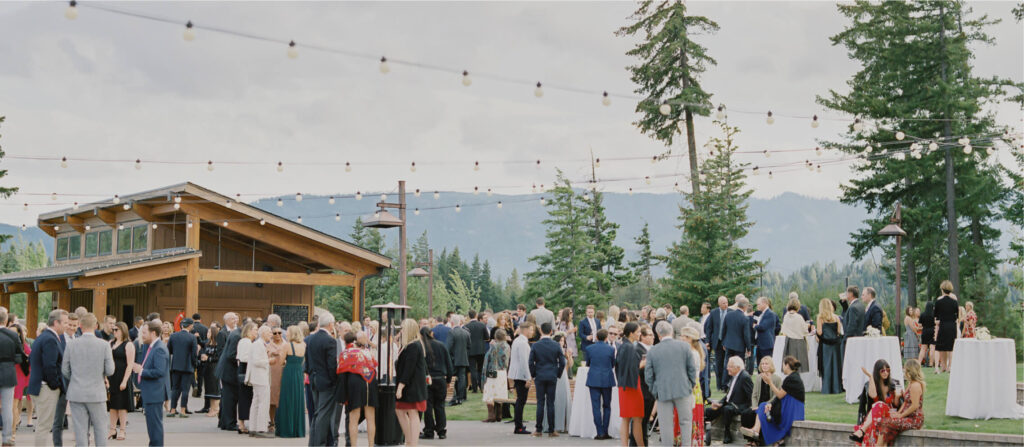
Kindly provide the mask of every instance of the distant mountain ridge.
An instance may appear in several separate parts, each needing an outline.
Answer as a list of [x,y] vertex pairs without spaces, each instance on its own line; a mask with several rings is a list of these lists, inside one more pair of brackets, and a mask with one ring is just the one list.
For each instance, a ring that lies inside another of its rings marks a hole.
[[[494,195],[442,192],[437,200],[431,194],[408,195],[409,245],[426,229],[436,257],[445,247],[450,251],[457,246],[464,260],[479,252],[481,260],[489,260],[495,277],[507,277],[514,267],[522,274],[535,268],[527,259],[544,251],[546,209],[539,202],[540,195]],[[741,243],[744,247],[757,249],[756,259],[768,261],[766,270],[788,274],[814,262],[849,264],[849,235],[860,227],[866,215],[862,210],[833,200],[810,198],[794,193],[785,193],[769,199],[750,198],[748,216],[754,223],[748,235]],[[603,193],[608,220],[620,224],[616,242],[625,249],[627,259],[635,259],[637,248],[633,242],[645,222],[649,223],[652,247],[656,253],[665,253],[669,245],[681,236],[676,226],[681,196],[677,194],[621,193]],[[291,220],[304,215],[303,224],[348,241],[356,217],[372,214],[379,197],[368,195],[361,200],[338,199],[335,205],[329,205],[327,200],[311,196],[299,202],[285,196],[281,207],[277,207],[277,198],[262,199],[251,204]],[[12,234],[28,242],[42,240],[48,252],[52,250],[49,237],[35,226],[22,231],[17,227],[0,223],[0,234]],[[1008,246],[1008,225],[1000,223],[1004,234],[998,245],[1003,249]],[[395,244],[398,230],[383,230],[389,244]],[[452,208],[430,209],[436,207],[452,207],[461,204],[461,212],[455,212]],[[499,201],[505,204],[500,210],[494,204]],[[418,216],[412,212],[418,208],[423,210]],[[341,220],[336,222],[334,214],[341,214]]]

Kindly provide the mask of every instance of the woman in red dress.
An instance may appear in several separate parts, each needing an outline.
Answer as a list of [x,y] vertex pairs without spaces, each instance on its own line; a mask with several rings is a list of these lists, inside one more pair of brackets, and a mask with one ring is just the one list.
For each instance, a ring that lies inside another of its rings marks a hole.
[[974,338],[976,335],[977,317],[974,308],[973,302],[967,302],[965,305],[966,315],[964,321],[964,327],[962,335],[965,338]]
[[[904,372],[908,385],[905,399],[900,407],[899,411],[880,406],[877,415],[873,408],[871,416],[864,422],[865,429],[864,445],[890,446],[901,431],[920,429],[923,425],[923,397],[925,386],[920,364],[916,359],[910,359],[905,363]],[[868,437],[869,430],[872,436]]]
[[642,425],[642,420],[644,416],[644,400],[640,385],[640,369],[645,363],[636,345],[640,335],[639,326],[634,322],[627,322],[623,329],[623,336],[627,341],[618,348],[614,364],[619,396],[619,405],[621,422],[620,437],[623,446],[628,446],[630,429],[632,427],[632,436],[638,446],[645,446]]

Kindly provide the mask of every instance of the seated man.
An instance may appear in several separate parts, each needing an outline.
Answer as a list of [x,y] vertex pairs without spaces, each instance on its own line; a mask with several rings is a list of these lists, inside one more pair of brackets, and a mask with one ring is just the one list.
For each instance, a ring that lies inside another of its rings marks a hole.
[[[710,422],[720,417],[723,417],[724,435],[723,442],[729,445],[732,441],[732,436],[730,428],[733,418],[750,409],[751,397],[753,390],[753,383],[749,375],[744,370],[744,361],[739,356],[734,356],[728,359],[727,370],[729,377],[726,395],[718,402],[714,402],[705,407],[705,420]],[[711,446],[711,433],[708,429],[706,443]]]

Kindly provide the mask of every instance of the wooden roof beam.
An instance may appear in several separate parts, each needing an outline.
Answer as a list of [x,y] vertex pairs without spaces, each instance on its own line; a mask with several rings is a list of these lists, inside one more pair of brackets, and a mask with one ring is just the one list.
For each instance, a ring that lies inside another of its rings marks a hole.
[[93,208],[93,215],[98,218],[106,224],[111,227],[116,227],[117,223],[116,217],[116,213],[105,209],[97,208]]
[[239,283],[253,283],[276,284],[335,286],[350,286],[354,285],[355,276],[347,275],[312,273],[271,272],[236,270],[199,269],[199,281],[211,282],[213,281]]
[[67,223],[75,230],[80,234],[84,234],[85,230],[84,225],[84,221],[81,217],[70,215],[65,215],[63,220]]
[[144,220],[148,222],[153,222],[156,220],[154,215],[152,211],[153,207],[149,205],[144,205],[134,201],[131,205],[131,210],[137,215]]
[[166,263],[96,275],[73,280],[73,288],[79,289],[83,288],[90,289],[100,287],[109,289],[164,279],[178,277],[186,275],[187,259]]

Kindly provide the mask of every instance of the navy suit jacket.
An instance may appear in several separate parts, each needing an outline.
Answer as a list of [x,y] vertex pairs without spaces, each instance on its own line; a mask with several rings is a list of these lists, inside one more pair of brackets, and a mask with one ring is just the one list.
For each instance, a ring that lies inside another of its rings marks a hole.
[[130,340],[135,341],[138,337],[138,328],[137,328],[133,326],[129,330],[129,334]]
[[148,347],[147,351],[151,351],[148,355],[143,357],[142,371],[139,375],[141,381],[139,382],[143,404],[162,403],[170,398],[170,384],[168,372],[169,355],[167,348],[161,340],[155,340],[152,345]]
[[734,351],[747,351],[753,343],[750,337],[750,331],[747,327],[749,323],[749,320],[743,311],[737,310],[730,310],[725,317],[723,333],[723,340],[719,340],[725,348]]
[[615,356],[615,349],[606,342],[598,342],[586,347],[587,361],[589,368],[588,376],[586,382],[586,386],[597,388],[611,388],[616,386],[614,370]]
[[188,372],[194,372],[197,361],[198,344],[195,336],[186,331],[176,331],[169,338],[167,347],[171,356],[171,371]]
[[305,371],[309,374],[311,387],[315,391],[330,391],[335,389],[337,375],[338,341],[324,330],[319,330],[309,337],[306,356]]
[[[223,345],[224,347],[217,365],[215,369],[215,376],[228,385],[237,385],[238,381],[237,346],[241,337],[240,332],[240,328],[236,328],[228,334],[226,341]],[[221,332],[219,335],[225,333]]]
[[766,309],[761,315],[760,320],[755,328],[757,334],[756,339],[756,343],[758,350],[772,350],[774,346],[775,334],[775,328],[778,323],[778,316],[770,309]]
[[586,348],[595,343],[588,338],[601,329],[601,321],[595,317],[594,320],[596,327],[592,328],[587,318],[583,318],[578,325],[578,336],[581,341],[581,348],[585,353]]
[[881,331],[883,322],[883,312],[878,302],[873,300],[866,312],[864,322],[864,331],[868,327],[874,327],[880,331]]
[[435,340],[439,341],[443,344],[447,344],[447,339],[451,328],[443,324],[437,324],[432,330],[433,335]]
[[531,347],[529,358],[529,368],[531,376],[537,381],[556,381],[561,375],[565,368],[566,360],[560,345],[549,337],[543,337]]
[[31,347],[30,360],[30,372],[29,381],[24,393],[38,397],[44,380],[51,390],[63,389],[64,383],[61,373],[61,366],[63,358],[64,342],[47,327],[34,341]]
[[[718,331],[722,324],[720,320],[722,310],[716,307],[716,308],[710,311],[709,316],[705,324],[705,334],[709,344],[710,344],[712,350],[716,350],[722,341],[718,337]],[[725,333],[723,330],[723,338],[725,337]]]

